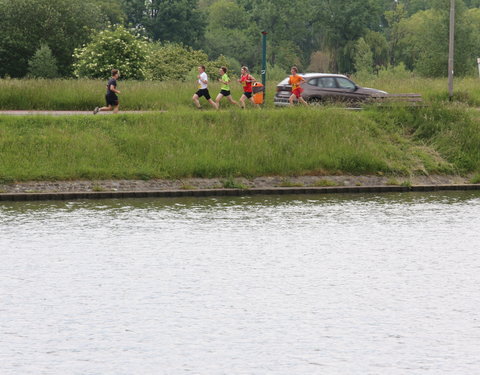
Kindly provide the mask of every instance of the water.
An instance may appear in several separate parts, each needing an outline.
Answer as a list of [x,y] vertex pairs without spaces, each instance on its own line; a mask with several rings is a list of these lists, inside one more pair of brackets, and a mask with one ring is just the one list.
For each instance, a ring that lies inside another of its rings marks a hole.
[[4,203],[0,204],[0,374],[169,374],[450,374],[475,374],[480,370],[480,233],[480,192],[333,196],[310,196],[50,202]]

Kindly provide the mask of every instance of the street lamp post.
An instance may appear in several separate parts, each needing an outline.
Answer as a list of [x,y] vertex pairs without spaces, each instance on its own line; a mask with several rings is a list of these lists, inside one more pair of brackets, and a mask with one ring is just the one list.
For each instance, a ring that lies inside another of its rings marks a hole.
[[262,77],[262,83],[265,89],[266,83],[266,68],[267,70],[266,63],[266,45],[267,33],[266,31],[262,31],[262,69],[261,73]]
[[454,46],[455,24],[455,0],[450,0],[450,17],[449,40],[449,46],[448,69],[448,79],[449,99],[452,100],[453,94],[453,87],[454,65]]

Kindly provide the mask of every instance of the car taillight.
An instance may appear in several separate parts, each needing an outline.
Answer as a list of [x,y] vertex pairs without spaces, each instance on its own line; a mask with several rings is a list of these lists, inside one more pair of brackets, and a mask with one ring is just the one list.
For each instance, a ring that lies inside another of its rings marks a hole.
[[284,91],[291,91],[291,87],[287,86],[277,86],[276,90],[277,92]]

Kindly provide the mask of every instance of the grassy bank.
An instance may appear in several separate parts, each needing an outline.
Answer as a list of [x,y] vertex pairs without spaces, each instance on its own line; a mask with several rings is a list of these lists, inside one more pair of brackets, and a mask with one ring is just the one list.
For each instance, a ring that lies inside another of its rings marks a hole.
[[397,174],[401,175],[442,173],[446,174],[480,172],[480,128],[477,113],[463,108],[438,108],[417,109],[397,108],[385,110],[373,108],[360,113],[331,108],[322,109],[304,108],[270,109],[243,111],[204,111],[180,110],[157,114],[100,116],[46,117],[16,117],[0,116],[0,181],[41,180],[98,179],[122,178],[132,179],[241,176],[327,174]]

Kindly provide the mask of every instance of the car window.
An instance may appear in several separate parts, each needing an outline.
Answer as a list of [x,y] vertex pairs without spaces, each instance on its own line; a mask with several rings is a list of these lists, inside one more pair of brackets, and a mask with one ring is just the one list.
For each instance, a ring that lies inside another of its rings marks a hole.
[[345,89],[352,90],[356,88],[355,84],[349,80],[345,78],[337,78],[337,81],[340,88]]
[[318,78],[313,78],[309,80],[308,81],[307,83],[314,86],[317,86]]
[[336,80],[332,77],[323,77],[318,79],[317,86],[323,88],[335,88],[337,87],[335,81]]

